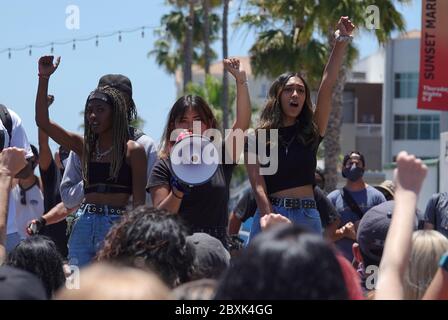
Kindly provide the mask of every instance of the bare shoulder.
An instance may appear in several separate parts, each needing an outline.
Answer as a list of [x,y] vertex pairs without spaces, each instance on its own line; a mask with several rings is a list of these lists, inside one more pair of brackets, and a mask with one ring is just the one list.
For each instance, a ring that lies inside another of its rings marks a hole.
[[141,154],[146,155],[144,147],[140,144],[134,141],[130,140],[127,143],[127,152],[128,156],[138,156]]

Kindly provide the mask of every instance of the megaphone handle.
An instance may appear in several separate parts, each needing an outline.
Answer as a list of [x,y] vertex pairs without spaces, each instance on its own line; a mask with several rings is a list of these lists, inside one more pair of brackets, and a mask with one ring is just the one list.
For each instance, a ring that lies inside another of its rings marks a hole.
[[185,194],[187,194],[191,191],[191,187],[183,183],[178,180],[173,176],[172,176],[170,180],[171,180],[170,183],[172,187],[174,187],[181,192]]

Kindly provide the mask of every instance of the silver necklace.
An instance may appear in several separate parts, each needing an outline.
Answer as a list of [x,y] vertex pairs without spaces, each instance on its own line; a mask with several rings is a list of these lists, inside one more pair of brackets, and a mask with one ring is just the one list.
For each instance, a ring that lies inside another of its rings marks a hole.
[[100,161],[111,152],[113,147],[112,146],[108,149],[106,151],[102,152],[99,151],[99,142],[97,139],[96,144],[96,148],[95,155],[96,161]]

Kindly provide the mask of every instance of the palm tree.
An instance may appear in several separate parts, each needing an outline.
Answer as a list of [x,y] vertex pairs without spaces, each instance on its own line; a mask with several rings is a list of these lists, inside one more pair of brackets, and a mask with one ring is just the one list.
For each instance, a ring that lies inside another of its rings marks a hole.
[[[157,38],[154,44],[154,49],[148,53],[148,57],[154,56],[157,64],[161,66],[170,74],[175,74],[176,70],[180,67],[184,70],[185,66],[183,62],[185,61],[185,46],[187,29],[186,18],[190,13],[185,11],[186,1],[171,2],[169,3],[177,5],[171,12],[163,16],[160,22],[163,27],[155,30]],[[203,45],[204,39],[204,33],[202,32],[204,24],[203,18],[202,7],[194,6],[195,11],[193,23],[193,43],[192,62],[203,67],[206,59]],[[217,40],[220,26],[220,17],[216,14],[210,13],[208,17],[210,26],[209,41],[211,43]],[[216,59],[217,55],[215,51],[209,48],[208,52],[209,60]],[[184,84],[188,82],[184,71]]]
[[195,6],[196,0],[188,0],[189,13],[186,25],[186,32],[184,42],[184,50],[185,54],[183,68],[183,87],[186,88],[187,84],[192,81],[192,75],[193,53],[193,39],[195,11]]
[[[222,82],[223,84],[222,97],[223,119],[223,130],[229,128],[228,114],[229,112],[229,83],[228,74],[227,70],[223,67],[223,78]],[[223,0],[223,8],[222,31],[222,46],[223,58],[228,58],[228,40],[227,36],[228,30],[228,20],[229,4],[229,0]]]
[[[300,70],[306,77],[312,88],[316,89],[325,64],[325,57],[333,45],[333,35],[335,23],[338,17],[348,15],[358,28],[363,28],[366,10],[371,1],[363,0],[342,0],[338,1],[324,0],[249,0],[249,4],[255,9],[255,13],[246,14],[240,18],[239,24],[251,28],[262,29],[250,51],[252,67],[256,75],[276,76],[286,71]],[[332,111],[324,141],[326,185],[327,192],[336,189],[337,179],[337,168],[339,164],[340,146],[340,130],[342,114],[342,95],[349,67],[356,57],[357,53],[355,46],[349,46],[345,62],[340,71],[337,83],[333,91],[332,104]],[[404,27],[403,17],[395,8],[393,0],[375,1],[381,13],[380,20],[381,28],[374,31],[379,44],[385,43],[391,37],[391,33],[396,30],[403,31]],[[398,0],[394,2],[406,3],[410,0]]]
[[210,48],[209,39],[210,28],[209,19],[209,0],[203,0],[203,4],[204,28],[204,60],[205,58],[204,68],[205,74],[208,75],[210,71],[210,61],[209,52]]

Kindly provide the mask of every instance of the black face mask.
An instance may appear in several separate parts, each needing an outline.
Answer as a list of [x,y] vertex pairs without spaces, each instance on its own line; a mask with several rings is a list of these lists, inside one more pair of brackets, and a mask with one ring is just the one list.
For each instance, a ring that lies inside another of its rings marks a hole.
[[346,167],[343,168],[342,172],[342,176],[353,182],[358,180],[358,179],[362,178],[364,173],[364,169],[356,166],[356,164],[353,164],[352,166],[348,168]]

